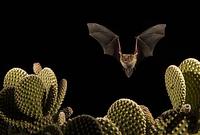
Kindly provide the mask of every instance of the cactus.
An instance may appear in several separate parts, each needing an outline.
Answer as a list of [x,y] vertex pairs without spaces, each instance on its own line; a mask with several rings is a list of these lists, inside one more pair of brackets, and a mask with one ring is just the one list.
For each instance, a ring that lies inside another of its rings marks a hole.
[[54,119],[55,123],[56,123],[60,126],[62,126],[68,121],[70,117],[73,113],[73,111],[71,107],[65,107],[67,108],[63,108],[62,111],[61,109],[57,115],[55,115]]
[[[62,79],[58,89],[58,86],[56,76],[50,68],[46,68],[42,69],[40,64],[38,63],[33,66],[35,74],[27,74],[23,69],[19,68],[13,68],[7,72],[4,78],[4,82],[3,84],[4,88],[0,92],[0,120],[2,124],[0,130],[3,134],[5,127],[12,127],[18,131],[22,131],[29,134],[37,133],[42,128],[52,124],[54,122],[54,118],[60,108],[65,96],[67,87],[67,81],[64,79]],[[48,105],[48,111],[46,109]],[[70,115],[68,113],[67,117]]]
[[102,129],[103,135],[122,135],[122,134],[119,130],[117,126],[116,128],[116,126],[112,121],[105,117],[99,117],[97,118],[96,118],[100,125]]
[[155,132],[159,135],[160,134],[176,134],[180,135],[178,134],[188,134],[188,121],[187,116],[190,112],[191,110],[191,106],[188,104],[186,104],[180,107],[175,109],[171,109],[164,112],[158,117],[156,118],[155,122],[155,126],[157,131]]
[[42,128],[36,135],[64,135],[62,131],[59,126],[55,124],[50,124],[52,125],[48,125]]
[[142,110],[140,106],[135,102],[129,99],[122,98],[114,102],[109,109],[107,113],[107,118],[111,120],[119,129],[122,133],[123,134],[129,135],[136,134],[146,134],[146,120],[145,115]]
[[189,119],[188,123],[190,133],[197,133],[200,128],[200,123],[197,122],[200,120],[200,86],[199,88],[200,80],[200,62],[197,60],[193,58],[188,58],[183,61],[178,67],[174,65],[169,66],[166,71],[165,75],[165,79],[167,91],[170,99],[174,108],[181,106],[185,104],[190,104],[191,106],[191,111],[189,115],[188,114],[187,119]]
[[34,63],[33,66],[33,71],[35,74],[39,74],[39,73],[42,69],[42,65],[41,67],[40,63]]
[[36,119],[40,119],[43,115],[43,107],[44,105],[43,100],[45,97],[45,92],[46,90],[43,84],[43,83],[40,78],[35,75],[29,75],[25,77],[19,82],[17,87],[16,87],[14,95],[15,95],[15,99],[18,109],[23,113],[28,116],[32,117]]
[[[51,110],[53,107],[55,103],[57,96],[58,92],[58,88],[57,79],[54,72],[49,68],[45,67],[45,68],[41,70],[38,74],[38,76],[42,81],[46,89],[46,97],[45,101],[46,107],[47,108],[43,109],[47,111],[45,113],[52,115],[51,112],[52,114],[52,110]],[[56,111],[55,113],[57,113]]]
[[62,108],[61,111],[65,113],[65,118],[67,119],[71,118],[70,117],[73,113],[73,109],[70,107],[65,107],[67,108]]
[[200,62],[197,60],[193,58],[188,58],[181,63],[179,67],[183,74],[187,88],[186,100],[185,102],[191,105],[192,109],[191,111],[192,115],[196,116],[198,120],[199,118],[200,120],[200,111],[199,113],[200,107]]
[[12,69],[8,71],[4,78],[3,87],[16,87],[19,82],[20,82],[22,78],[26,77],[28,74],[23,69],[19,68],[12,68]]
[[200,133],[200,62],[193,58],[188,58],[182,62],[179,66],[172,65],[167,68],[165,74],[165,84],[168,95],[172,105],[172,109],[167,110],[158,117],[154,119],[149,109],[144,105],[139,105],[131,99],[122,98],[114,102],[109,108],[105,117],[99,117],[95,118],[89,115],[83,114],[70,119],[73,112],[72,108],[68,107],[60,109],[67,90],[67,80],[63,79],[58,84],[56,76],[52,69],[47,67],[43,68],[39,63],[33,63],[33,70],[34,74],[29,74],[21,68],[13,68],[6,73],[3,83],[3,88],[0,92],[0,134],[4,135],[11,134],[25,134],[23,135],[32,134],[37,135],[56,134],[61,135],[86,134],[91,135],[95,134],[104,135],[131,135],[133,134],[146,135],[154,134],[152,135],[169,134],[175,135],[188,134],[199,135]]
[[58,120],[56,121],[58,121],[58,125],[61,126],[66,122],[66,117],[65,113],[61,111],[59,114]]
[[67,135],[103,135],[103,132],[100,125],[96,119],[96,118],[93,117],[89,115],[83,114],[81,115],[79,115],[73,118],[69,121],[67,123],[64,130],[64,134]]
[[155,125],[155,121],[149,109],[147,109],[149,108],[144,105],[140,105],[140,106],[142,110],[145,115],[146,121],[146,134],[154,134],[152,133],[156,132],[156,130],[154,126]]
[[186,89],[185,80],[183,75],[181,71],[177,66],[173,65],[172,65],[168,67],[165,73],[165,82],[167,91],[172,104],[173,108],[177,108],[181,106],[185,103],[186,93]]
[[53,107],[51,108],[50,113],[50,114],[54,115],[58,112],[59,108],[60,108],[65,96],[67,89],[67,80],[66,79],[62,79],[59,84],[58,86],[58,90],[57,95],[58,95],[54,102],[55,102]]

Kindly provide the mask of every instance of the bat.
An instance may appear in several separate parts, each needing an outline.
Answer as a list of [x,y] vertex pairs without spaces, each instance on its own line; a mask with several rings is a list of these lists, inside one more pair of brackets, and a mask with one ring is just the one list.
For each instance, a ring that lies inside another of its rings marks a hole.
[[119,40],[119,36],[104,26],[96,23],[87,23],[88,31],[89,31],[89,35],[95,39],[96,39],[103,49],[104,53],[105,54],[110,55],[116,58],[121,64],[125,73],[128,78],[133,74],[133,71],[137,63],[146,57],[153,56],[153,52],[156,45],[159,41],[161,39],[165,36],[165,32],[166,24],[158,24],[147,29],[143,32],[137,36],[135,38],[135,48],[133,52],[128,54],[123,53],[121,50],[120,42]]

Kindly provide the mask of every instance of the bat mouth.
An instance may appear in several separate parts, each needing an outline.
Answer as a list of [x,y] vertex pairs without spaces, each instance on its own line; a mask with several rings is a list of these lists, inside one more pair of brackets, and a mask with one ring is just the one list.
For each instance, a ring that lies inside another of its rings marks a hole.
[[124,69],[125,73],[128,78],[130,78],[133,72],[133,69],[131,68],[126,68],[128,69]]

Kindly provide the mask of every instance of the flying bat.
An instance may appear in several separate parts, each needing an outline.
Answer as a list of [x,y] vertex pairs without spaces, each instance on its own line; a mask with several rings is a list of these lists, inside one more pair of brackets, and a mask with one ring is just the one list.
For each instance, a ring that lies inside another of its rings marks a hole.
[[89,35],[98,41],[102,48],[103,48],[104,54],[110,55],[115,57],[121,64],[124,70],[127,77],[131,77],[132,74],[136,64],[144,58],[146,57],[153,56],[153,52],[156,45],[159,41],[161,39],[165,36],[165,32],[166,24],[158,24],[147,29],[139,35],[135,37],[135,48],[133,52],[128,54],[122,53],[119,38],[119,36],[104,26],[96,23],[87,23],[87,26],[89,31]]

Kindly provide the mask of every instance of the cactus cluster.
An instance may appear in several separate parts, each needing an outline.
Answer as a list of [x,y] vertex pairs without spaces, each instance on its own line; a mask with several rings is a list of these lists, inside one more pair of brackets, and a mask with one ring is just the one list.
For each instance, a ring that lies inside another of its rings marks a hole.
[[183,61],[179,66],[173,65],[169,66],[166,71],[165,76],[165,82],[167,91],[173,107],[175,109],[180,107],[186,104],[188,104],[191,106],[191,110],[187,117],[188,129],[190,133],[197,133],[200,128],[200,62],[196,59],[192,58],[188,58]]
[[165,76],[165,84],[168,95],[172,105],[172,108],[170,108],[161,114],[155,119],[146,105],[141,105],[130,99],[124,98],[118,99],[109,107],[105,116],[96,118],[86,114],[82,114],[71,118],[73,112],[72,107],[60,108],[65,96],[67,88],[67,81],[63,79],[58,83],[55,75],[52,69],[46,67],[44,68],[38,63],[33,64],[33,70],[34,74],[29,74],[21,68],[14,68],[8,71],[4,79],[3,88],[0,92],[0,134],[4,135],[11,134],[16,134],[51,135],[57,134],[58,135],[136,135],[200,135],[200,62],[193,58],[187,58],[179,66],[171,65],[166,69]]
[[3,84],[3,88],[0,92],[0,118],[1,126],[0,130],[1,134],[8,134],[8,127],[13,130],[16,129],[23,132],[31,134],[36,133],[43,128],[54,123],[54,117],[60,113],[59,110],[64,99],[66,93],[67,87],[67,81],[63,78],[58,85],[57,79],[54,73],[51,69],[46,67],[42,69],[41,65],[38,63],[34,63],[33,67],[34,74],[29,74],[21,68],[13,68],[7,72],[4,78]]

